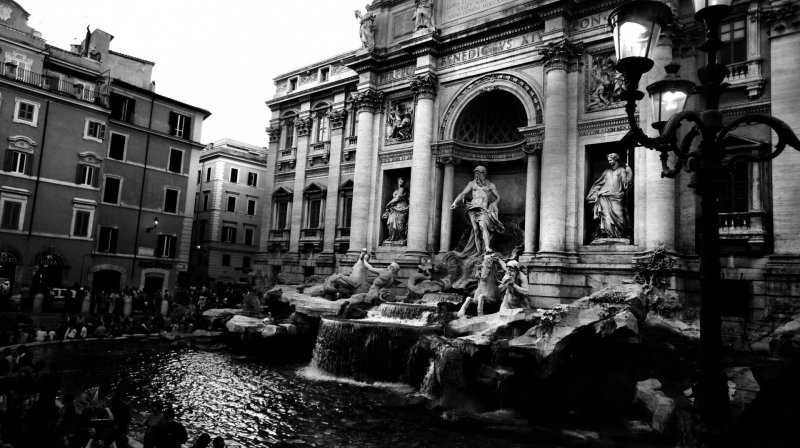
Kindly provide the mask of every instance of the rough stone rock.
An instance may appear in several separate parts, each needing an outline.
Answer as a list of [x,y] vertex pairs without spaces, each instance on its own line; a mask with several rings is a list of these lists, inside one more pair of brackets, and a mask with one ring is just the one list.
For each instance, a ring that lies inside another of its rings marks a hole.
[[500,311],[496,313],[472,317],[464,316],[458,319],[451,321],[447,326],[447,333],[458,336],[478,334],[494,328],[516,322],[525,320],[525,311],[521,309],[513,309]]
[[700,337],[699,322],[697,321],[691,323],[687,323],[679,319],[671,318],[666,318],[657,314],[651,313],[646,318],[644,325],[652,329],[658,330],[662,332],[671,334],[678,338],[685,339],[692,341],[699,341]]
[[463,302],[464,298],[461,294],[455,293],[428,293],[423,295],[421,300],[418,301],[421,303],[429,303],[433,304],[444,303],[453,303],[459,305]]
[[604,303],[621,305],[625,305],[633,312],[637,319],[644,320],[648,313],[648,306],[642,285],[635,283],[624,283],[604,288],[588,296],[588,300],[593,303]]
[[316,285],[308,286],[302,290],[302,293],[315,297],[323,297],[324,295],[325,288],[323,284],[318,284]]
[[650,425],[656,433],[663,434],[668,432],[671,426],[675,409],[675,402],[661,391],[662,386],[659,380],[652,378],[637,383],[634,403],[639,406],[645,409],[650,413],[651,417]]
[[282,289],[279,287],[274,287],[273,289],[269,290],[266,294],[265,298],[267,302],[280,300],[282,296]]
[[263,330],[261,330],[261,336],[264,338],[268,338],[276,336],[282,334],[288,333],[288,329],[281,325],[268,324],[264,326]]
[[348,303],[350,299],[343,299],[332,301],[319,297],[314,297],[301,293],[287,289],[283,294],[283,300],[288,302],[295,308],[295,312],[307,315],[311,317],[334,316],[339,316],[344,306]]
[[263,319],[239,315],[234,315],[225,325],[229,332],[239,334],[259,332],[264,328],[265,323]]
[[729,392],[729,400],[731,414],[735,418],[741,415],[749,404],[755,400],[760,391],[760,387],[749,367],[734,367],[726,369],[726,374],[728,378]]
[[279,325],[286,329],[286,333],[291,336],[297,335],[298,331],[297,327],[293,324],[289,323],[283,323]]
[[203,317],[211,319],[217,319],[230,317],[234,315],[241,314],[243,310],[239,309],[209,309],[202,313]]

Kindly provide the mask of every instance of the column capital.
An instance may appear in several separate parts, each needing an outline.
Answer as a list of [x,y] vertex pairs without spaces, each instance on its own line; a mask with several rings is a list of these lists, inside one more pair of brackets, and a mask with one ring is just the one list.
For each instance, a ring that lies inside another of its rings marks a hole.
[[441,156],[437,157],[437,162],[442,165],[447,166],[455,166],[461,163],[461,159],[458,158],[450,155],[446,155],[448,156]]
[[345,123],[347,114],[344,109],[337,109],[329,112],[328,115],[329,120],[331,129],[339,129],[343,128]]
[[299,118],[295,120],[295,125],[297,132],[298,137],[304,137],[310,135],[312,127],[312,119],[309,115],[305,117]]
[[279,140],[282,128],[282,121],[279,119],[274,119],[269,121],[269,126],[265,129],[269,136],[269,142],[272,143],[278,142]]
[[425,73],[413,77],[410,83],[411,89],[415,95],[415,100],[424,99],[433,99],[435,96],[438,84],[438,79],[436,75],[432,73]]
[[[772,38],[800,31],[800,8],[791,2],[784,2],[773,0],[769,4],[764,10],[761,15],[768,26],[767,32]],[[755,14],[755,21],[759,17]]]
[[545,132],[545,127],[542,125],[532,126],[519,128],[519,130],[525,139],[522,149],[523,153],[527,156],[533,156],[540,155],[543,147]]
[[360,91],[352,94],[350,100],[353,104],[355,109],[375,113],[381,109],[384,99],[384,93],[371,87],[366,90]]
[[580,57],[584,52],[582,44],[574,44],[566,40],[562,40],[554,42],[550,42],[538,50],[539,54],[543,56],[542,60],[544,64],[546,72],[554,69],[571,70],[577,62]]

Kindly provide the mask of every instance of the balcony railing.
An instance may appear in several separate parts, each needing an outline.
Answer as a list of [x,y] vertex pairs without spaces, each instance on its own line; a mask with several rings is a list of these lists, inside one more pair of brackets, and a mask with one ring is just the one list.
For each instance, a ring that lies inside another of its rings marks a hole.
[[764,212],[735,212],[731,213],[719,213],[719,235],[721,240],[745,240],[749,243],[754,244],[761,244],[765,242],[767,233],[764,227]]
[[356,136],[349,136],[346,141],[348,146],[356,146],[357,144],[358,137]]
[[349,240],[350,236],[351,229],[348,227],[338,227],[337,230],[336,235],[336,239],[338,240],[342,239],[347,240]]
[[735,63],[727,65],[728,69],[728,76],[724,80],[729,83],[733,82],[747,78],[748,72],[748,62],[743,62]]
[[324,229],[303,229],[301,232],[301,240],[322,240],[323,236]]
[[324,141],[326,142],[322,142],[312,143],[311,146],[312,152],[318,153],[321,152],[325,152],[329,151],[330,143],[329,141]]
[[105,107],[108,105],[108,95],[99,93],[83,84],[66,81],[54,76],[34,72],[22,69],[11,62],[0,65],[0,74],[3,78],[39,88],[47,91],[74,98],[87,102],[99,104]]
[[276,229],[278,230],[272,229],[274,230],[270,230],[270,241],[289,241],[289,229]]
[[280,151],[280,159],[289,158],[295,153],[296,148],[285,148]]

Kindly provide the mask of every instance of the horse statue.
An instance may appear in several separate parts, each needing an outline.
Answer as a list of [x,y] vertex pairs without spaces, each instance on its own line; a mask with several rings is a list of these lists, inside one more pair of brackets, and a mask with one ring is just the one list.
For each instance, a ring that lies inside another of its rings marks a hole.
[[458,317],[463,317],[466,313],[467,307],[472,303],[477,303],[477,315],[483,315],[485,304],[496,305],[500,300],[500,295],[498,285],[498,272],[502,273],[505,269],[502,261],[496,253],[487,253],[484,257],[480,268],[479,281],[478,286],[472,297],[467,297],[458,313]]

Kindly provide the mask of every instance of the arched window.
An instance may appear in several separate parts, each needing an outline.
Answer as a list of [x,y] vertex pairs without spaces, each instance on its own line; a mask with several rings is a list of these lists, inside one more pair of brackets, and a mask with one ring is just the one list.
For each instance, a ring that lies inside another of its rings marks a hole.
[[516,96],[508,92],[502,91],[495,91],[481,94],[469,103],[458,119],[455,126],[454,139],[465,143],[494,145],[517,142],[523,139],[518,129],[527,125],[527,116],[523,105]]

